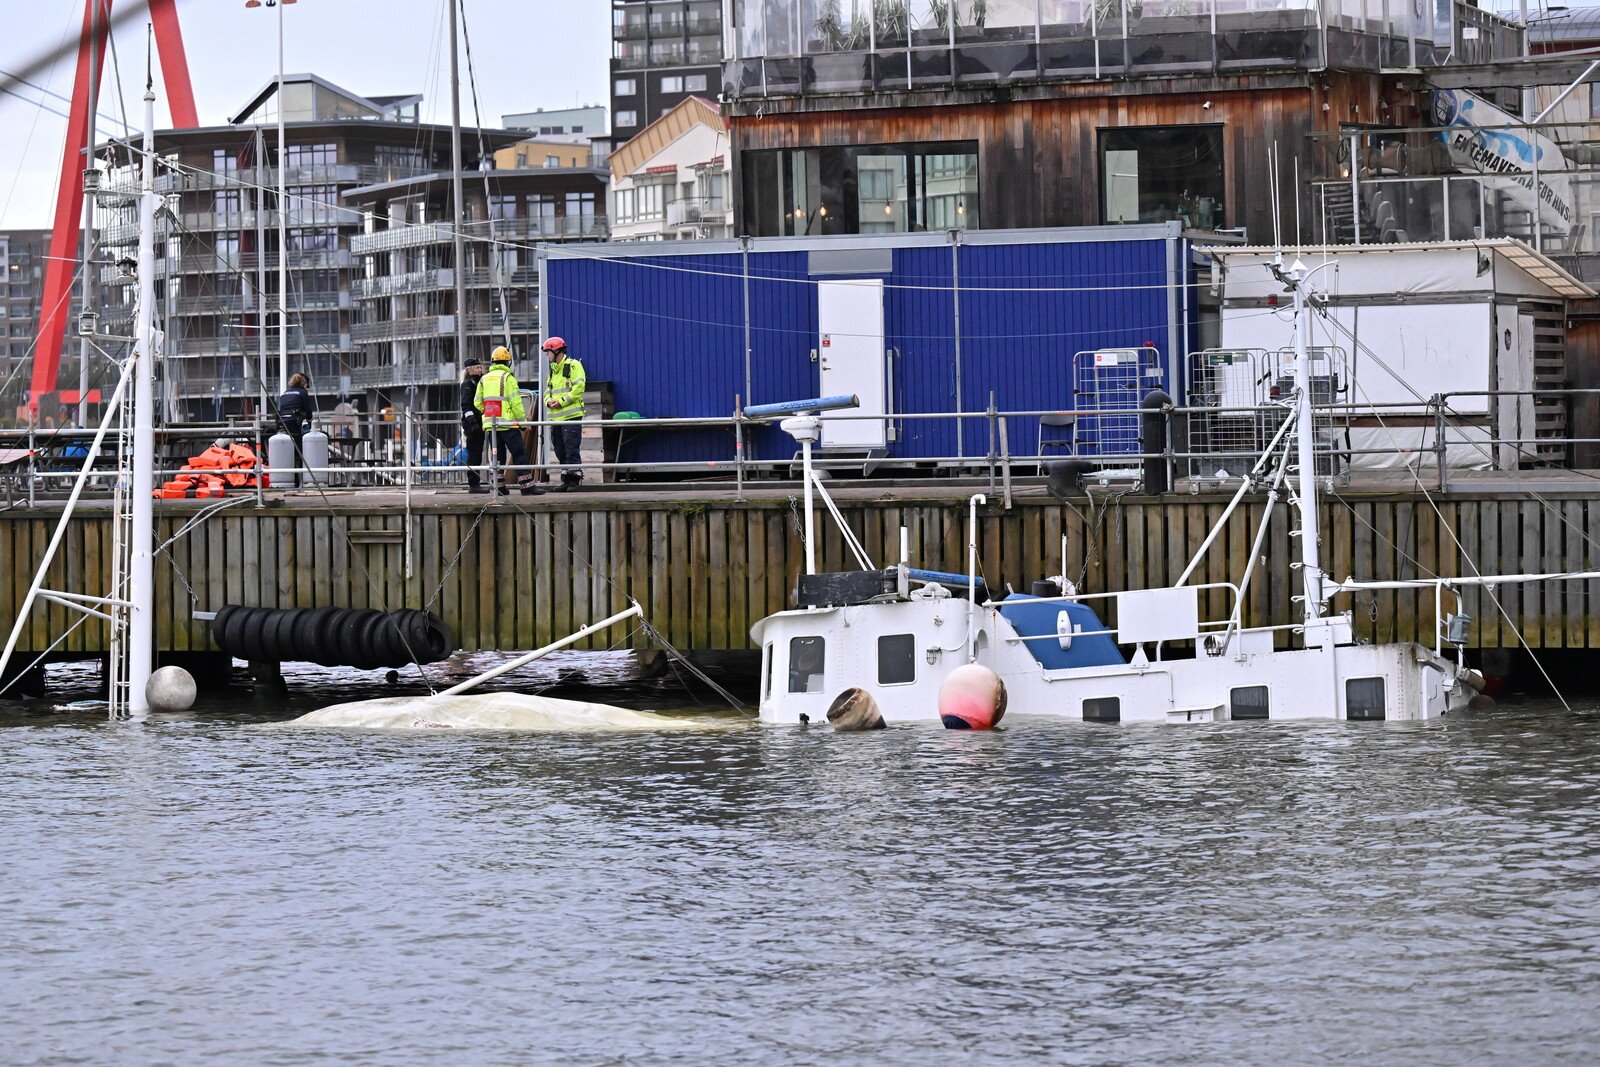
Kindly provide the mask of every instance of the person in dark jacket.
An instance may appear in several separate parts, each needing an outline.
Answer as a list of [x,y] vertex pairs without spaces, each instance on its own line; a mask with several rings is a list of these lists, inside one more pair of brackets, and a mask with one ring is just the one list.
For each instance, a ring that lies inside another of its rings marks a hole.
[[485,493],[490,490],[483,485],[478,468],[483,463],[485,439],[482,415],[476,408],[475,401],[479,380],[485,372],[484,362],[475,357],[470,357],[466,360],[458,397],[465,446],[467,454],[467,476],[469,493]]
[[[290,377],[287,390],[278,399],[277,409],[281,430],[293,439],[296,464],[303,464],[304,456],[302,444],[304,435],[311,429],[314,406],[314,402],[308,390],[309,381],[304,374],[296,373]],[[295,484],[299,484],[300,477],[296,473]]]
[[278,415],[282,430],[296,439],[297,449],[301,438],[310,429],[313,415],[313,402],[308,389],[308,380],[304,374],[296,373],[290,377],[287,390],[278,399]]

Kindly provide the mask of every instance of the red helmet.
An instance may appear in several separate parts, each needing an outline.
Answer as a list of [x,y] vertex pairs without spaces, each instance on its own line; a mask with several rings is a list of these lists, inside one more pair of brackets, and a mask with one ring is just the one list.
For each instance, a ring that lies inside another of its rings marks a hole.
[[544,342],[541,347],[544,352],[552,352],[566,349],[566,342],[560,336],[552,336]]

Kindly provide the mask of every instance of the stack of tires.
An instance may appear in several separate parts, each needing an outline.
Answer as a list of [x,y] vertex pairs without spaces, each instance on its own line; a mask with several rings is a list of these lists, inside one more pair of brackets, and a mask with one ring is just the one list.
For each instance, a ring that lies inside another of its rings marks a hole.
[[272,662],[294,661],[311,662],[326,666],[347,666],[363,669],[391,668],[442,661],[456,650],[453,635],[442,619],[429,612],[408,609],[392,612],[370,609],[326,608],[281,610],[227,605],[218,612],[212,624],[213,638],[220,649],[236,659]]

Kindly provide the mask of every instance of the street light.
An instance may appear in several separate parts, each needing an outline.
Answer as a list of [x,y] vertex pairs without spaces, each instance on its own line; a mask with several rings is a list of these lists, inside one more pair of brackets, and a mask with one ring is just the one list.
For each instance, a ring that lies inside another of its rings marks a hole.
[[288,325],[287,321],[286,174],[284,75],[284,34],[283,9],[298,0],[245,0],[245,8],[252,9],[261,7],[278,8],[278,40],[277,121],[278,143],[279,291],[278,295],[279,317],[279,389],[280,395],[288,389]]

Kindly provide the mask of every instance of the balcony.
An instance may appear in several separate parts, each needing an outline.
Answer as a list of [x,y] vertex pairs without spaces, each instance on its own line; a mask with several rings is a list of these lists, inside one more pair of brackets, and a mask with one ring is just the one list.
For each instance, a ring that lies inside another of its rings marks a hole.
[[727,204],[722,198],[712,197],[689,197],[671,201],[667,206],[667,226],[672,227],[694,226],[708,220],[719,223],[726,222]]
[[1404,67],[1426,67],[1520,55],[1519,30],[1512,22],[1455,0],[1451,24],[1436,29],[1432,18],[1413,35],[1406,6],[1375,5],[1358,0],[1012,0],[979,8],[966,1],[916,0],[876,18],[831,17],[824,0],[801,0],[783,7],[756,0],[734,0],[736,53],[724,64],[725,88],[733,99],[824,94],[941,90],[1066,80],[1107,81],[1130,77],[1334,69],[1372,71]]
[[420,224],[402,225],[372,232],[353,235],[349,240],[350,250],[353,255],[363,256],[435,244],[444,244],[453,242],[453,229],[444,223]]
[[[1310,138],[1310,168],[1304,175],[1311,207],[1306,237],[1319,243],[1371,244],[1514,238],[1553,256],[1583,257],[1581,262],[1564,263],[1574,274],[1592,269],[1600,250],[1593,220],[1600,219],[1600,129],[1588,121],[1587,98],[1573,104],[1576,110],[1532,128],[1470,96],[1472,109],[1457,109],[1453,126],[1354,130]],[[1542,161],[1536,173],[1524,159]]]
[[184,317],[229,314],[244,314],[247,309],[254,312],[256,304],[251,298],[247,306],[247,298],[241,295],[180,297],[173,301],[172,311],[174,315]]
[[346,372],[352,388],[361,389],[416,385],[427,385],[458,381],[460,370],[455,363],[420,363],[385,366],[352,368]]
[[377,344],[395,341],[414,340],[452,336],[455,329],[454,316],[448,315],[427,316],[357,323],[352,328],[350,337],[357,344]]
[[[291,251],[287,258],[287,266],[292,269],[349,268],[353,261],[347,248],[311,251]],[[259,264],[267,269],[277,269],[280,257],[276,252],[271,252],[262,257],[250,252],[239,255],[239,268],[243,270],[255,270],[259,260],[263,261]]]
[[419,271],[396,275],[389,275],[372,278],[353,278],[350,283],[350,295],[358,300],[368,300],[450,289],[455,285],[455,272],[450,268]]
[[476,289],[496,287],[502,285],[525,289],[538,286],[539,274],[537,266],[520,266],[508,271],[502,271],[497,279],[489,268],[470,268],[465,273],[465,283],[467,287]]
[[[569,239],[603,239],[609,231],[606,216],[575,216],[519,218],[467,222],[463,228],[463,236],[467,241],[498,240],[529,241]],[[453,227],[446,223],[399,225],[375,232],[352,235],[349,240],[351,254],[363,256],[432,245],[453,244]]]
[[513,312],[508,315],[497,312],[488,314],[480,313],[467,315],[467,332],[473,335],[496,334],[508,329],[514,333],[533,333],[539,330],[539,317],[537,312]]
[[619,41],[639,41],[646,40],[650,35],[650,27],[645,19],[628,19],[618,23],[614,23],[613,32],[613,39]]

